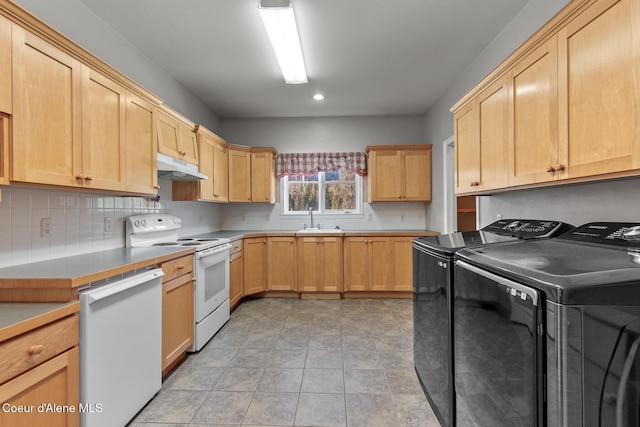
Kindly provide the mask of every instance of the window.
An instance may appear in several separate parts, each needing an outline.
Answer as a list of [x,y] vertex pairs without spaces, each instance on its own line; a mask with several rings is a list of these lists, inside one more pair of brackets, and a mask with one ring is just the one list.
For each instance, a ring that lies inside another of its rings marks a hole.
[[361,207],[362,177],[354,173],[338,170],[337,171],[321,172],[311,176],[300,175],[296,176],[284,176],[281,180],[282,184],[283,206],[285,214],[294,214],[307,213],[310,207],[315,211],[321,214],[344,214],[361,213]]

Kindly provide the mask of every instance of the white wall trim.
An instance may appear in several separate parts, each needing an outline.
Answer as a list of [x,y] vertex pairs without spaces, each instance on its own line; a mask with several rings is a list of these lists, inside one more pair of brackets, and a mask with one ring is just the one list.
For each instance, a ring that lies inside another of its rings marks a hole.
[[443,141],[443,170],[444,220],[444,234],[456,232],[457,227],[456,201],[454,186],[454,144],[454,136],[452,136]]

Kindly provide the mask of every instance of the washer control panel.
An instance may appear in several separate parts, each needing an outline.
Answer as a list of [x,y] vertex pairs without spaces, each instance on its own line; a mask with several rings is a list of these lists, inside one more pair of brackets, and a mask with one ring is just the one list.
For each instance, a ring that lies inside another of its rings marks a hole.
[[582,225],[559,237],[564,240],[578,241],[599,244],[605,244],[626,247],[635,247],[640,248],[640,224],[636,223],[606,222],[595,222]]

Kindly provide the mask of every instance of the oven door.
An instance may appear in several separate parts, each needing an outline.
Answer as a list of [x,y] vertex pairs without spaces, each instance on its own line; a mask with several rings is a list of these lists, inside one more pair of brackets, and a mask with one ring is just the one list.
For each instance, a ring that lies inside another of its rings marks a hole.
[[454,300],[453,304],[455,388],[456,398],[456,418],[459,425],[480,426],[502,425],[535,427],[544,425],[543,364],[543,320],[540,295],[538,291],[459,260],[456,260],[454,270]]
[[205,317],[211,313],[226,300],[229,299],[229,254],[230,244],[226,244],[220,247],[210,249],[200,252],[196,252],[195,261],[196,278],[195,307],[196,323],[201,322]]

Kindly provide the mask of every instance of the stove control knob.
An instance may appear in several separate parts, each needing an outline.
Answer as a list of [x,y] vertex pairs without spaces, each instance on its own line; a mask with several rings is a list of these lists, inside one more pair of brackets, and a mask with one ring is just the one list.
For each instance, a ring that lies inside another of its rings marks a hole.
[[136,220],[134,223],[135,228],[136,227],[139,227],[140,225],[140,220]]
[[640,240],[640,226],[633,226],[631,227],[626,229],[622,231],[622,235],[623,239],[627,240],[632,241]]
[[143,219],[142,221],[141,219],[141,224],[144,226],[148,225],[147,224],[147,223],[145,219]]

